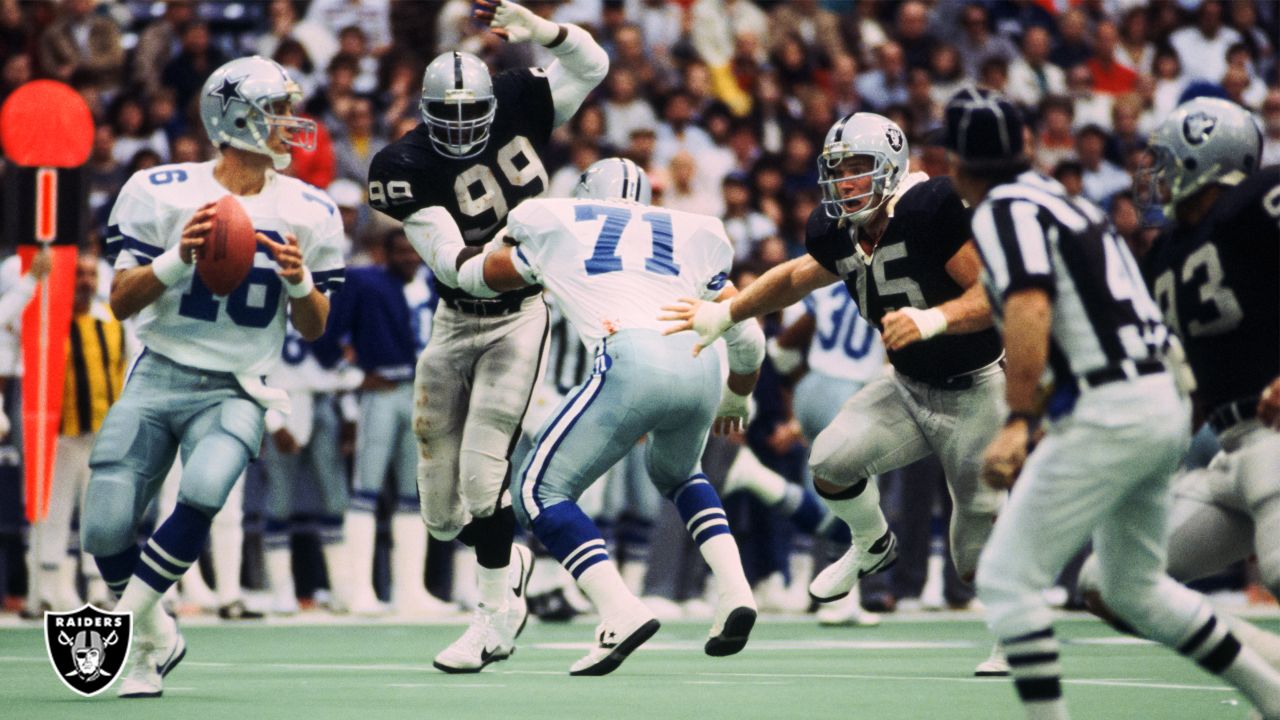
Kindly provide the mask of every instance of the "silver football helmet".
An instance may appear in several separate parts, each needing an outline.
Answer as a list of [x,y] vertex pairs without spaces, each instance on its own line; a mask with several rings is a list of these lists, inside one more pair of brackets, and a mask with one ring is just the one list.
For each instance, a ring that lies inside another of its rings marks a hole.
[[[260,55],[232,60],[216,69],[205,82],[200,96],[200,112],[207,134],[215,146],[227,145],[247,151],[270,156],[277,171],[285,169],[291,162],[290,152],[275,152],[268,143],[273,130],[279,129],[281,139],[288,145],[308,150],[316,148],[317,127],[314,121],[292,115],[292,106],[301,102],[302,94],[299,86],[281,65]],[[291,104],[282,111],[281,102]]]
[[423,79],[420,110],[433,144],[440,153],[460,158],[469,158],[479,154],[487,143],[497,104],[489,71],[485,63],[472,53],[453,51],[438,55],[426,68]]
[[1250,112],[1232,102],[1218,98],[1200,97],[1181,104],[1150,136],[1145,168],[1138,170],[1135,179],[1135,194],[1144,206],[1162,203],[1167,217],[1171,218],[1177,205],[1206,186],[1214,183],[1235,184],[1258,168],[1261,155],[1263,134],[1259,124]]
[[573,192],[574,197],[580,199],[623,199],[646,205],[651,204],[652,196],[651,184],[644,170],[630,159],[613,157],[600,160],[594,163],[583,172]]
[[[823,193],[822,203],[827,216],[857,226],[867,222],[892,195],[908,169],[909,149],[905,135],[896,123],[883,116],[871,113],[854,113],[836,122],[827,133],[818,161],[819,183]],[[841,186],[870,177],[869,189],[846,196],[842,193]],[[871,163],[848,162],[859,157],[869,159]]]

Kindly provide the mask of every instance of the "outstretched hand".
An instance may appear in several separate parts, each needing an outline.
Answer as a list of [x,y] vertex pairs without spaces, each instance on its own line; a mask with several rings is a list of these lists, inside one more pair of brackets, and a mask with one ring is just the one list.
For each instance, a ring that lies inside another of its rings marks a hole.
[[733,323],[730,315],[729,302],[707,302],[690,298],[680,298],[676,304],[667,305],[660,307],[664,314],[658,316],[659,321],[669,321],[677,323],[662,331],[665,336],[688,330],[692,330],[699,335],[699,342],[693,347],[693,355],[697,356],[700,352],[718,339]]
[[557,24],[539,16],[525,7],[506,0],[473,0],[473,18],[487,25],[494,34],[513,43],[519,43],[532,41],[545,45],[553,41],[561,30]]

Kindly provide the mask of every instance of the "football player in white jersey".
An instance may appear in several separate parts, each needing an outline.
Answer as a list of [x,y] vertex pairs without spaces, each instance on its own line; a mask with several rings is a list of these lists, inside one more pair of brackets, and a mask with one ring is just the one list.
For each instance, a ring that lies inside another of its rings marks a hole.
[[[121,596],[116,610],[133,612],[134,641],[120,692],[121,697],[156,697],[162,693],[163,677],[184,657],[185,642],[174,621],[159,608],[156,600],[192,565],[206,542],[210,526],[232,486],[261,445],[267,407],[287,409],[287,394],[262,382],[279,360],[287,314],[303,338],[314,339],[324,331],[329,307],[328,292],[337,288],[343,277],[342,228],[336,207],[324,192],[277,172],[289,166],[291,146],[313,147],[316,124],[291,114],[301,92],[281,66],[260,56],[233,60],[214,71],[201,90],[200,109],[207,134],[221,152],[216,161],[168,165],[136,173],[125,185],[109,217],[108,248],[117,272],[110,299],[112,310],[121,319],[137,316],[137,333],[145,349],[135,363],[121,397],[104,421],[90,460],[92,472],[81,529],[83,547],[93,555],[110,589]],[[254,266],[244,282],[226,297],[216,297],[192,270],[212,226],[215,200],[233,193],[253,222],[259,244]],[[142,549],[136,546],[137,524],[180,448],[184,467],[177,506]]]
[[647,465],[654,484],[675,504],[717,580],[720,598],[705,650],[710,656],[733,655],[745,646],[757,612],[719,497],[699,468],[709,429],[724,431],[741,424],[764,354],[764,335],[755,321],[738,324],[728,333],[729,377],[726,389],[716,354],[693,355],[696,335],[685,333],[666,336],[657,317],[662,306],[676,297],[726,297],[737,292],[727,279],[734,254],[719,219],[648,206],[651,190],[645,173],[630,160],[610,158],[588,167],[575,190],[575,199],[528,200],[509,214],[506,246],[467,261],[458,271],[462,287],[478,297],[539,283],[553,296],[595,358],[591,376],[568,396],[537,433],[534,448],[513,478],[513,503],[518,517],[573,576],[599,610],[602,618],[593,649],[570,668],[573,675],[609,674],[660,627],[652,613],[627,587],[609,556],[600,532],[576,503],[582,493],[647,434]]

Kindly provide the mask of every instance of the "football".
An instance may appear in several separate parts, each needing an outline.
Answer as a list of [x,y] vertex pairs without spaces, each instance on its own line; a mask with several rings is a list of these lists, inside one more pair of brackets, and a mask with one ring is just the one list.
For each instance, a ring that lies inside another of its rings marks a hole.
[[227,295],[236,289],[245,279],[253,266],[256,249],[255,231],[251,220],[238,200],[232,194],[226,194],[216,204],[212,226],[196,265],[196,272],[208,289],[216,295]]

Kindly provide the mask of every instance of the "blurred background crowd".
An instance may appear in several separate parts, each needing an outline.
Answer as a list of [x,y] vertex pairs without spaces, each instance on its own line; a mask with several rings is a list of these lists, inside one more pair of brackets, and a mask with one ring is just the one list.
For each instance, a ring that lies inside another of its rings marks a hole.
[[[1189,93],[1223,96],[1256,112],[1265,134],[1263,165],[1280,164],[1280,89],[1276,59],[1280,4],[1269,0],[650,0],[532,0],[526,6],[557,21],[577,23],[592,32],[611,57],[610,74],[572,120],[557,130],[545,160],[552,196],[567,196],[582,169],[599,158],[622,154],[647,168],[657,205],[721,216],[735,246],[739,274],[748,277],[803,252],[805,221],[819,202],[816,158],[832,122],[856,110],[882,113],[900,124],[910,143],[913,169],[948,175],[947,154],[933,141],[947,97],[963,85],[975,84],[1004,92],[1024,109],[1030,122],[1034,165],[1109,211],[1119,232],[1140,255],[1155,233],[1134,201],[1130,185],[1148,133]],[[97,122],[89,167],[91,226],[86,251],[100,244],[113,200],[130,173],[163,163],[199,161],[213,157],[196,110],[199,89],[211,70],[239,55],[262,54],[284,65],[304,89],[302,111],[321,127],[317,150],[296,154],[290,173],[328,191],[344,213],[351,266],[391,264],[393,224],[364,205],[367,165],[377,151],[417,125],[421,72],[436,52],[459,49],[479,54],[495,70],[549,64],[551,55],[531,45],[509,45],[472,21],[470,0],[274,0],[270,2],[0,1],[0,100],[31,78],[66,81],[86,98]],[[928,461],[882,479],[887,507],[905,547],[902,563],[862,592],[867,606],[890,612],[900,601],[965,607],[972,595],[942,569],[948,499],[938,467]],[[793,537],[788,525],[745,493],[726,499],[750,575],[759,582],[765,608],[804,610],[805,596],[792,574],[810,547]],[[757,416],[744,440],[763,463],[794,482],[804,482],[806,449],[803,434],[786,406],[791,378],[762,382]],[[695,605],[703,590],[699,578],[670,582],[685,572],[687,547],[662,548],[663,518],[656,502],[649,517],[620,517],[644,531],[618,533],[650,567],[649,593]],[[17,453],[0,454],[0,593],[12,611],[27,593]],[[248,476],[243,507],[244,585],[262,589],[263,477],[259,462]],[[307,600],[325,581],[305,522],[292,539],[298,595]],[[451,552],[431,552],[427,583],[437,595],[451,599]],[[239,583],[218,581],[218,606],[237,602]],[[420,322],[433,307],[429,290],[421,303]],[[10,386],[19,368],[0,367]],[[385,562],[381,562],[379,586],[386,597]],[[56,606],[54,595],[32,598]]]

